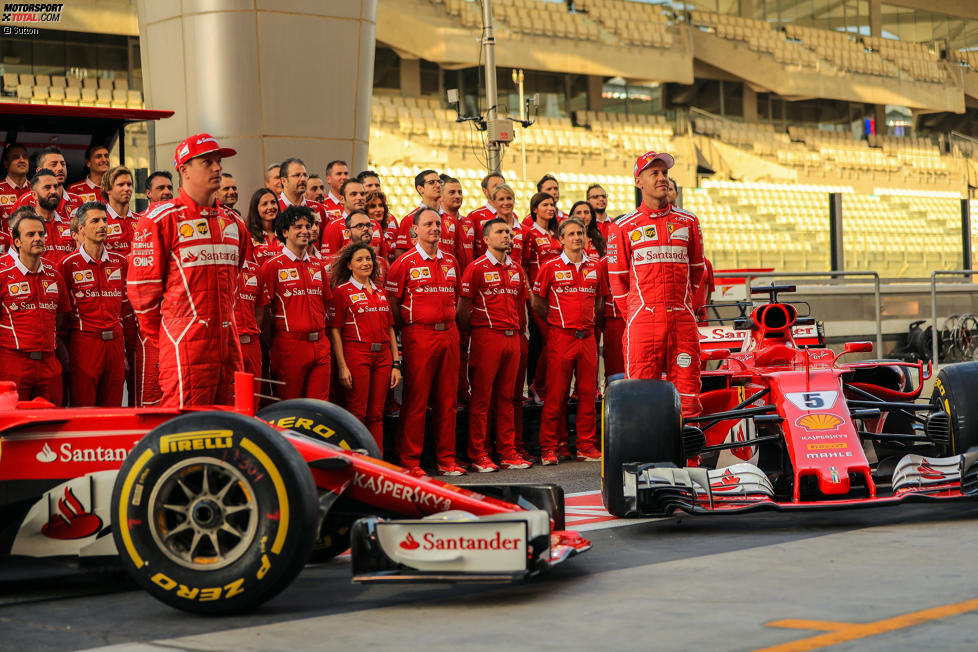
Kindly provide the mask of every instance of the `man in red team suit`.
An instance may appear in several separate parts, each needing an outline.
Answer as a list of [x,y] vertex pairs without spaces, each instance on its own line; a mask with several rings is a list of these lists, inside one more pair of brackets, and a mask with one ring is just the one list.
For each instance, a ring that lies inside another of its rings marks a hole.
[[[56,146],[48,146],[40,151],[37,155],[37,161],[36,170],[46,169],[53,172],[60,186],[60,198],[56,209],[57,213],[69,218],[76,208],[83,203],[79,197],[68,192],[65,186],[67,175],[67,165],[62,150]],[[36,196],[32,193],[24,193],[17,200],[13,207],[13,211],[22,206],[37,207]],[[49,248],[51,243],[47,242]]]
[[[333,219],[330,223],[324,226],[321,241],[321,254],[330,259],[338,255],[341,249],[353,240],[353,235],[347,225],[348,217],[355,211],[363,212],[365,204],[365,194],[362,183],[355,179],[349,179],[340,190],[344,204],[342,217]],[[368,242],[382,258],[388,258],[388,246],[383,232],[384,226],[374,220],[370,220],[370,227],[368,232],[372,236]],[[357,232],[357,239],[359,242],[363,235]]]
[[45,250],[44,257],[56,268],[62,259],[76,250],[77,245],[72,234],[69,216],[58,211],[62,194],[62,186],[53,172],[47,169],[39,169],[31,180],[32,195],[34,199],[34,212],[44,220],[46,231]]
[[132,238],[137,217],[131,208],[130,202],[133,192],[134,184],[132,172],[124,166],[117,166],[103,176],[103,191],[108,217],[108,235],[105,242],[105,246],[108,250],[127,257],[131,251]]
[[140,218],[136,226],[127,282],[127,291],[142,334],[159,347],[159,380],[163,406],[178,407],[232,403],[233,373],[242,370],[241,352],[233,314],[241,267],[250,254],[251,244],[247,228],[237,215],[216,203],[215,195],[220,185],[222,159],[234,155],[236,150],[221,147],[210,134],[197,134],[185,140],[175,150],[175,166],[181,177],[182,186],[175,200],[157,205]]
[[419,465],[425,434],[425,414],[430,397],[433,409],[436,453],[440,470],[457,468],[455,452],[456,407],[459,359],[459,336],[455,321],[461,274],[454,257],[438,249],[441,230],[441,218],[435,209],[424,208],[414,214],[414,224],[417,240],[415,247],[396,260],[389,271],[386,286],[392,313],[401,327],[401,339],[404,356],[404,388],[399,425],[399,452],[401,463],[417,475],[424,474]]
[[73,407],[99,406],[121,407],[125,377],[125,355],[123,335],[123,315],[130,310],[126,293],[126,260],[122,255],[107,250],[108,219],[104,204],[100,202],[85,202],[72,217],[72,230],[79,242],[79,249],[62,260],[59,268],[71,303],[71,311],[67,320],[71,386],[70,402]]
[[512,245],[512,229],[501,218],[482,223],[488,253],[474,261],[465,270],[458,307],[459,320],[463,327],[471,327],[471,343],[472,393],[469,405],[469,430],[468,455],[473,469],[478,472],[492,472],[498,468],[488,454],[487,423],[490,406],[496,422],[496,451],[503,469],[525,469],[532,465],[518,453],[515,429],[513,403],[520,357],[520,313],[524,308],[527,291],[525,276],[521,267],[507,255]]
[[10,143],[4,150],[1,163],[6,171],[6,176],[0,184],[0,231],[6,231],[6,217],[13,211],[18,199],[25,194],[30,194],[30,185],[27,175],[29,168],[28,152],[24,146],[18,143]]
[[598,265],[583,254],[586,242],[583,221],[569,217],[558,226],[558,235],[564,249],[560,257],[552,259],[543,264],[537,275],[533,290],[533,309],[547,320],[548,334],[545,353],[548,357],[548,376],[540,427],[541,458],[544,465],[556,464],[559,456],[567,456],[566,408],[572,376],[576,377],[578,402],[577,411],[577,460],[582,461],[600,461],[601,455],[597,448],[595,397],[597,390],[598,353],[594,332],[596,317],[602,313],[607,287],[599,273]]
[[[401,219],[398,227],[395,244],[395,256],[401,256],[413,246],[412,239],[412,228],[415,223],[414,217],[421,211],[427,208],[439,212],[439,206],[442,190],[442,180],[437,172],[431,169],[420,172],[415,178],[415,188],[421,199],[421,204]],[[442,224],[439,231],[444,232],[444,224]]]
[[286,383],[276,389],[280,398],[285,399],[302,397],[328,400],[330,387],[331,347],[325,331],[330,318],[331,291],[328,276],[321,263],[309,255],[310,229],[315,218],[311,208],[299,206],[291,206],[274,219],[277,238],[284,243],[282,253],[265,262],[260,272],[265,301],[268,305],[265,322],[267,331],[271,333],[270,369],[273,379]]
[[342,217],[344,205],[341,196],[341,190],[343,185],[349,178],[349,170],[345,161],[337,160],[329,162],[325,168],[326,180],[328,187],[328,192],[323,203],[327,211],[330,220]]
[[56,332],[63,313],[69,310],[70,306],[62,277],[50,263],[42,258],[45,247],[46,230],[43,220],[25,210],[16,212],[12,217],[10,227],[16,255],[4,256],[0,261],[0,380],[16,382],[21,400],[30,400],[37,397],[44,398],[60,408],[62,401],[62,368],[55,353]]
[[674,164],[674,157],[665,153],[648,152],[638,158],[634,170],[635,183],[644,198],[638,209],[622,217],[609,227],[608,250],[609,279],[614,299],[626,317],[624,352],[627,377],[660,379],[663,373],[676,386],[681,398],[683,416],[695,416],[700,410],[699,336],[694,313],[694,299],[703,280],[705,268],[701,230],[696,216],[672,205],[668,199],[671,188],[668,171]]
[[85,166],[87,170],[86,178],[67,187],[68,192],[78,197],[80,201],[85,202],[97,201],[105,204],[106,200],[103,185],[103,179],[110,166],[109,151],[107,147],[100,144],[89,146],[85,153]]
[[263,308],[267,300],[263,291],[260,269],[252,258],[248,258],[242,266],[237,300],[235,304],[235,321],[242,353],[243,370],[257,377],[262,377],[262,351],[260,338]]
[[314,212],[314,219],[320,223],[320,235],[322,234],[322,230],[331,218],[329,213],[324,205],[306,198],[305,192],[308,181],[308,173],[302,160],[297,158],[288,158],[280,164],[282,191],[278,197],[279,201],[279,209],[281,213],[292,205],[309,207]]
[[473,259],[485,252],[480,252],[482,239],[481,232],[482,224],[496,216],[496,210],[491,200],[492,194],[496,187],[505,182],[504,176],[496,171],[485,176],[481,182],[481,187],[486,199],[486,204],[468,213],[463,226],[471,228],[472,232],[470,237],[473,248]]

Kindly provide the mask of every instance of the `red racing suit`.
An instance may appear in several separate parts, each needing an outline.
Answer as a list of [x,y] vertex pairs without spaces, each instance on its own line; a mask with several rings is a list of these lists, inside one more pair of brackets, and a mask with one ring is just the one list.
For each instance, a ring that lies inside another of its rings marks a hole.
[[15,210],[15,206],[18,200],[25,194],[30,195],[31,191],[29,180],[25,179],[24,185],[18,186],[7,176],[0,184],[0,223],[0,230],[7,231],[7,226],[6,217]]
[[701,229],[696,216],[671,205],[655,211],[643,204],[639,208],[615,222],[609,228],[608,251],[609,280],[613,297],[626,319],[624,346],[626,377],[659,379],[664,374],[676,387],[681,397],[683,416],[692,416],[700,412],[699,341],[693,302],[705,271]]
[[82,203],[97,201],[103,203],[108,203],[100,186],[93,184],[87,176],[86,178],[67,187],[67,192],[78,197]]
[[231,404],[234,372],[242,370],[241,352],[234,320],[234,305],[239,283],[239,270],[251,254],[250,236],[243,222],[234,212],[222,206],[208,207],[197,205],[182,188],[173,202],[159,204],[137,222],[130,261],[127,290],[142,335],[159,346],[159,381],[163,396],[162,405],[172,407],[199,405]]

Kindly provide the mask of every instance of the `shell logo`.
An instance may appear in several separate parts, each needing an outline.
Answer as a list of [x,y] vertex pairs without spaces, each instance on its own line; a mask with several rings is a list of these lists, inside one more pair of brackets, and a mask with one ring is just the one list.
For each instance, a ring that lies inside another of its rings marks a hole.
[[80,281],[84,280],[85,276],[84,276],[83,272],[79,271],[74,273],[73,277],[75,281]]
[[179,235],[185,238],[189,238],[194,235],[194,231],[193,227],[189,224],[185,224],[181,225],[179,229]]
[[842,418],[834,414],[828,413],[811,413],[798,418],[795,422],[797,425],[809,431],[822,431],[833,430],[839,427],[844,422]]
[[640,230],[631,231],[630,238],[633,242],[637,242],[642,236],[642,234]]
[[279,271],[279,276],[280,280],[287,280],[289,275],[287,271],[283,270]]

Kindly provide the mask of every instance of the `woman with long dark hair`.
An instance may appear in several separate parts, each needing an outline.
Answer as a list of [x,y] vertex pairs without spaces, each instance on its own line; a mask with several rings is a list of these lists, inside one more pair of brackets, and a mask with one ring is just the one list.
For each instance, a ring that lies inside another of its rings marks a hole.
[[260,267],[269,259],[280,252],[282,243],[278,241],[274,231],[274,221],[279,212],[278,198],[272,190],[262,187],[255,191],[249,201],[247,217],[247,226],[252,238],[255,262]]
[[385,193],[379,190],[373,190],[365,194],[365,212],[370,219],[380,225],[383,230],[384,237],[390,257],[389,258],[393,256],[394,245],[396,240],[398,221],[390,212],[389,204]]
[[[537,192],[530,200],[530,216],[533,221],[524,235],[523,265],[529,285],[532,289],[538,271],[544,263],[561,255],[563,247],[557,238],[558,221],[555,200],[549,193]],[[527,362],[527,381],[537,403],[545,393],[546,365],[546,357],[541,355],[545,347],[547,324],[534,311],[530,310],[531,320],[529,324],[529,344]]]
[[586,201],[578,201],[572,207],[570,213],[570,217],[575,217],[582,220],[586,228],[585,234],[588,241],[585,250],[585,254],[590,258],[596,261],[605,256],[606,250],[606,242],[599,229],[594,210],[592,206]]
[[[382,452],[383,448],[383,410],[388,392],[399,384],[401,379],[399,356],[390,306],[383,288],[379,283],[377,253],[367,243],[354,241],[342,249],[334,261],[332,269],[334,314],[330,329],[331,338],[338,379],[342,388],[342,405],[367,426]],[[357,217],[363,219],[365,215],[358,213]]]

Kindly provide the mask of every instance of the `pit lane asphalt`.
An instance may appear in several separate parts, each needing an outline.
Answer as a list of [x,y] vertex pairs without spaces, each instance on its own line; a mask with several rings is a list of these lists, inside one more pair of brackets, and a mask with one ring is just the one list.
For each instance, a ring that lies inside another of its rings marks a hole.
[[[112,575],[46,581],[0,590],[0,650],[62,650],[112,646],[112,650],[234,650],[376,648],[385,649],[541,649],[620,648],[748,650],[809,638],[824,631],[768,626],[773,620],[796,619],[866,624],[925,609],[978,598],[978,561],[974,549],[978,502],[831,512],[672,518],[586,532],[594,548],[537,578],[514,585],[467,586],[351,585],[348,559],[308,567],[286,591],[251,615],[217,619],[195,617],[170,609]],[[978,610],[844,643],[832,649],[978,649]],[[472,482],[559,481],[571,492],[598,488],[598,463],[569,463],[554,467],[471,476],[459,480]]]

